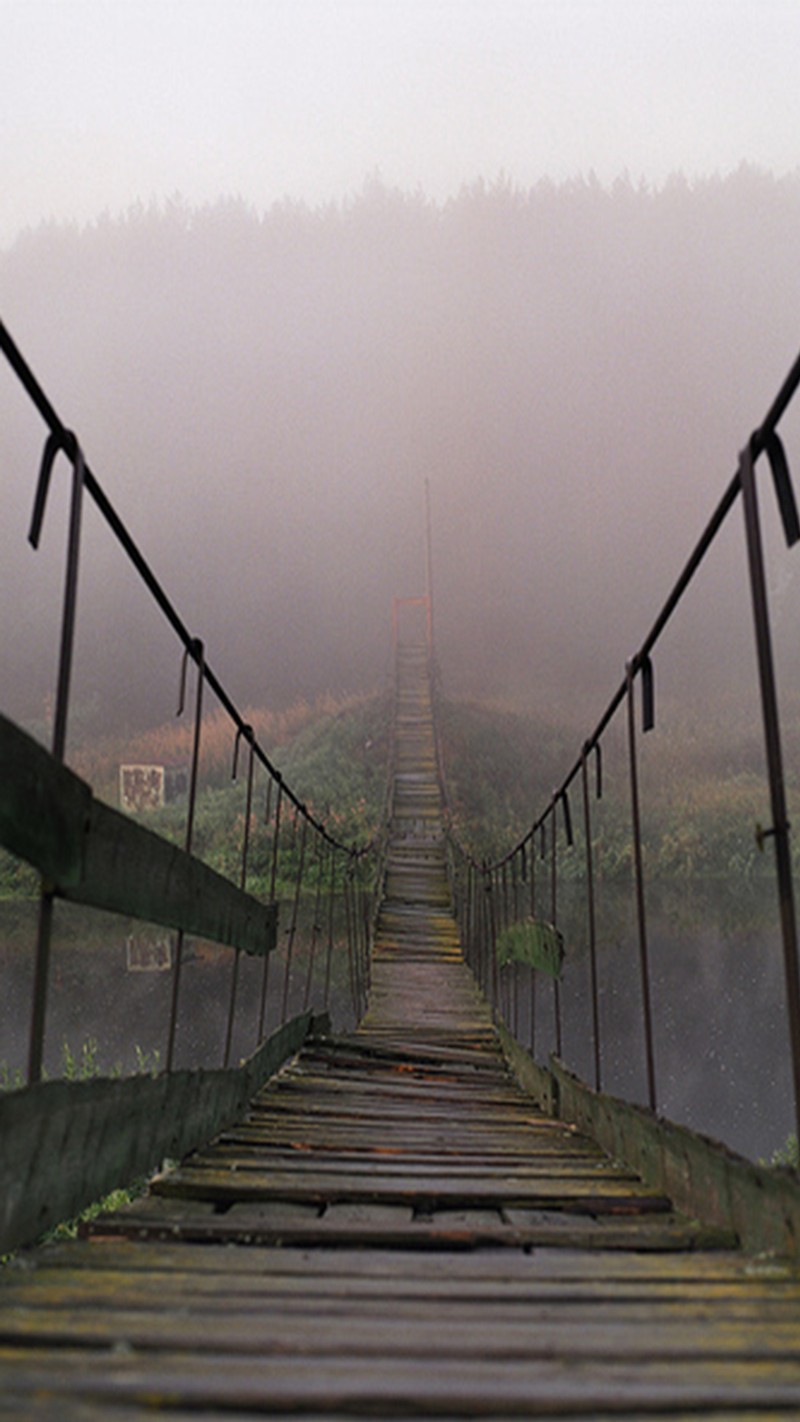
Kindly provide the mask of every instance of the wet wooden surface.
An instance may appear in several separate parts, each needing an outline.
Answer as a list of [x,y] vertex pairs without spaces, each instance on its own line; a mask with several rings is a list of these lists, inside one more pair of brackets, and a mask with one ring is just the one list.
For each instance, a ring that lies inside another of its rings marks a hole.
[[256,1095],[243,1121],[154,1182],[148,1198],[96,1224],[88,1239],[39,1251],[4,1270],[0,1287],[0,1416],[76,1419],[170,1417],[535,1416],[762,1417],[771,1412],[800,1415],[800,1283],[788,1265],[742,1256],[730,1238],[676,1214],[667,1200],[569,1126],[542,1115],[508,1074],[486,1004],[463,963],[448,907],[424,661],[417,652],[401,663],[398,760],[386,899],[378,925],[369,1009],[356,1033],[314,1041]]

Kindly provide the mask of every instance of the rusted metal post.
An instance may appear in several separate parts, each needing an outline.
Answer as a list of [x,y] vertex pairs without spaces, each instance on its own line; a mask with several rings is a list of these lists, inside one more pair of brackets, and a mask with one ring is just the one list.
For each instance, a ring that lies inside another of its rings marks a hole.
[[[530,878],[530,917],[535,920],[536,910],[536,853],[535,828],[531,832],[529,853],[528,857]],[[536,1008],[536,977],[535,968],[531,964],[530,971],[530,1001],[529,1005],[530,1021],[529,1043],[531,1054],[535,1053],[535,1042],[536,1032],[535,1028]]]
[[634,682],[637,668],[635,660],[630,660],[626,666],[627,686],[627,716],[631,807],[640,970],[642,1010],[646,1060],[648,1103],[654,1112],[657,1108],[657,1103],[647,933],[638,777],[635,714]]
[[294,944],[298,922],[299,906],[305,863],[305,853],[308,824],[307,817],[303,815],[300,841],[299,858],[291,918],[288,936],[282,999],[281,1021],[285,1022],[287,1018],[289,988]]
[[429,666],[433,658],[434,648],[433,593],[432,549],[431,526],[430,493],[429,480],[425,478],[425,524],[426,546],[426,619],[427,647]]
[[475,878],[473,863],[467,859],[466,864],[467,883],[466,892],[466,942],[470,965],[476,978],[480,981],[480,964],[478,948]]
[[323,1005],[325,1011],[329,1010],[330,998],[331,976],[334,939],[335,882],[336,878],[336,850],[331,846],[330,863],[330,874],[328,903],[326,960]]
[[284,786],[282,780],[278,784],[278,789],[276,801],[275,820],[271,858],[269,899],[273,904],[276,900],[277,866],[278,868],[283,792]]
[[[269,903],[275,904],[275,897],[279,848],[279,841],[283,792],[283,781],[279,777],[276,800],[274,833],[272,843],[270,877]],[[266,1015],[269,980],[270,955],[266,954],[264,959],[257,1033],[257,1042],[263,1040]],[[271,799],[271,789],[268,804]]]
[[[557,870],[558,846],[556,802],[554,799],[551,814],[551,921],[554,929],[557,929],[558,913],[557,888]],[[560,993],[560,985],[558,977],[553,976],[553,996],[555,1039],[555,1047],[556,1055],[561,1059],[563,1050],[562,1033],[562,1023]]]
[[460,860],[457,866],[452,845],[448,842],[448,849],[452,856],[453,868],[453,881],[456,886],[457,921],[466,962],[471,966],[471,954],[469,941],[468,920],[469,890],[469,867]]
[[480,911],[481,925],[481,946],[483,961],[484,990],[494,1009],[495,1002],[494,995],[491,944],[490,919],[490,890],[487,878],[485,859],[481,866],[481,876],[480,880],[481,888]]
[[507,864],[504,862],[499,870],[502,896],[502,929],[508,928],[510,920],[509,915],[508,876]]
[[363,940],[363,964],[364,1006],[362,1010],[366,1011],[371,987],[371,945],[372,933],[371,910],[371,899],[366,885],[362,885],[361,893]]
[[359,1004],[355,974],[353,934],[353,918],[350,894],[351,888],[351,868],[349,864],[344,874],[343,885],[343,893],[345,916],[345,923],[351,996],[355,1021],[359,1021]]
[[741,483],[766,755],[769,784],[772,827],[761,835],[773,838],[779,898],[785,985],[789,1024],[795,1109],[795,1129],[800,1140],[800,972],[798,968],[797,926],[791,862],[790,829],[787,813],[777,692],[771,636],[764,561],[751,441],[740,456],[739,468]]
[[[515,922],[519,920],[519,873],[517,863],[517,851],[512,857],[511,863],[513,918]],[[520,855],[524,852],[519,850]]]
[[584,817],[585,858],[586,874],[588,938],[590,965],[592,1016],[592,1030],[594,1065],[594,1082],[596,1091],[601,1091],[601,1064],[598,977],[597,966],[592,830],[587,763],[588,746],[584,745],[581,758],[581,777]]
[[[513,971],[513,1030],[515,1037],[519,1038],[520,994],[520,964],[515,961]],[[519,914],[517,852],[512,855],[510,866],[511,882],[511,911],[513,922],[519,921]]]
[[[240,878],[240,889],[245,892],[247,877],[255,754],[255,743],[253,727],[247,726],[237,730],[234,747],[234,756],[232,774],[233,782],[237,777],[239,739],[244,735],[248,743],[248,760],[245,817],[243,830]],[[240,951],[237,947],[234,953],[223,1063],[225,1068],[229,1066],[233,1032],[240,960]]]
[[[35,550],[38,546],[50,473],[57,454],[63,449],[72,462],[71,493],[57,686],[54,713],[52,753],[56,760],[63,762],[65,753],[77,603],[77,597],[85,466],[82,452],[74,435],[67,433],[63,436],[51,434],[46,441],[29,539]],[[27,1083],[34,1084],[41,1080],[54,900],[52,888],[42,883],[34,971]]]
[[472,966],[477,979],[481,981],[482,971],[480,945],[479,893],[477,872],[474,864],[471,860],[468,867],[469,883],[468,914],[468,940],[471,952]]
[[315,890],[312,930],[309,949],[307,975],[303,1003],[304,1010],[307,1010],[310,1002],[317,940],[321,927],[319,922],[324,871],[324,842],[319,835],[316,842],[317,858],[317,878]]
[[[195,638],[184,652],[182,663],[178,715],[182,715],[184,707],[188,661],[190,656],[194,659],[197,669],[192,752],[184,847],[187,853],[191,853],[198,783],[203,694],[205,675],[205,652],[203,642]],[[176,935],[166,1059],[166,1072],[171,1071],[173,1067],[184,935],[182,928]]]
[[363,1011],[364,995],[362,973],[362,930],[360,904],[359,865],[357,857],[354,853],[351,857],[351,919],[353,942],[353,956],[354,978],[358,1005],[357,1016],[359,1021]]
[[501,973],[497,955],[498,938],[503,929],[503,886],[502,871],[499,867],[490,871],[491,890],[493,955],[495,960],[498,984],[498,1008],[503,1021],[508,1023],[510,1014],[510,992],[509,975],[507,971]]
[[489,971],[492,984],[492,1005],[495,1019],[502,1009],[500,1002],[500,974],[497,965],[497,931],[496,910],[494,910],[494,884],[491,870],[486,866],[485,874],[486,886],[486,949],[489,956]]

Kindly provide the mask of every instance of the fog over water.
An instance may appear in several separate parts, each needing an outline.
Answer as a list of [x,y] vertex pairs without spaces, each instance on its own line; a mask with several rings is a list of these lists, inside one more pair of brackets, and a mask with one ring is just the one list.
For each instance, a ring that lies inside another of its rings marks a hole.
[[[66,425],[77,432],[89,463],[235,701],[280,707],[298,698],[381,686],[389,668],[392,597],[425,591],[424,490],[430,485],[437,650],[448,693],[506,700],[576,726],[575,750],[596,721],[735,469],[738,452],[764,415],[800,346],[800,175],[782,178],[745,166],[730,177],[646,184],[474,182],[455,198],[436,202],[368,178],[358,196],[322,207],[280,203],[260,215],[240,201],[142,206],[81,228],[47,223],[0,255],[0,313]],[[733,939],[653,929],[664,1097],[674,1114],[758,1154],[779,1143],[789,1126],[777,934],[767,918],[749,926],[723,881],[720,913],[735,921]],[[641,749],[645,789],[688,764],[727,782],[761,764],[741,732],[758,718],[740,510],[736,510],[656,658],[659,732]],[[39,553],[26,541],[45,429],[10,370],[0,364],[0,709],[43,735],[55,679],[68,481],[63,460],[56,464]],[[86,507],[71,731],[75,741],[161,723],[174,717],[180,653],[91,507]],[[761,484],[789,769],[790,818],[797,822],[800,552],[785,553],[768,477]],[[626,1074],[633,973],[613,931],[602,1006],[611,1026],[608,1062],[611,1089],[638,1091]],[[684,1078],[685,981],[707,983],[712,1009],[697,1011],[690,1047],[700,1065]],[[674,752],[699,724],[687,717],[707,690],[704,733],[695,761]],[[619,724],[605,742],[607,782],[621,784],[624,750]],[[800,469],[800,413],[792,408],[781,428],[791,468]],[[750,1076],[773,1104],[756,1133],[746,1119]],[[749,851],[763,799],[737,816],[736,832]],[[715,1068],[716,1034],[733,1046]]]
[[[0,311],[66,424],[78,432],[88,461],[237,700],[271,702],[379,683],[387,670],[391,598],[424,590],[423,490],[430,483],[439,654],[450,689],[508,695],[606,693],[635,649],[795,355],[800,331],[800,176],[778,179],[746,166],[727,179],[671,180],[660,188],[579,180],[520,191],[509,182],[477,183],[439,204],[368,179],[359,197],[319,209],[281,203],[261,217],[238,201],[191,209],[178,201],[79,229],[47,224],[0,255]],[[0,663],[4,710],[31,723],[40,716],[54,673],[66,479],[55,478],[41,552],[34,554],[25,541],[44,429],[9,370],[0,371],[1,566]],[[154,621],[90,510],[82,572],[76,704],[102,702],[111,718],[132,724],[165,719],[175,692],[154,689],[147,644]],[[685,677],[712,660],[735,687],[741,665],[725,624],[742,568],[736,534],[691,610]],[[797,575],[790,563],[780,572],[780,598],[790,596]],[[793,414],[784,426],[790,462],[800,425]]]

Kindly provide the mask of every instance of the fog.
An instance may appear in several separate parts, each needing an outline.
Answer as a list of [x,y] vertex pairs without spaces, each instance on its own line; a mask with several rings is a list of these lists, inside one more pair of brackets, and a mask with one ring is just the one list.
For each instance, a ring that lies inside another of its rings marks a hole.
[[[192,210],[178,201],[79,228],[50,224],[23,236],[0,259],[0,312],[67,426],[76,431],[92,468],[237,702],[280,704],[295,697],[380,685],[388,666],[391,597],[424,591],[424,484],[430,484],[438,654],[450,690],[518,698],[612,691],[735,467],[737,452],[764,414],[800,343],[800,175],[781,179],[744,167],[727,179],[671,180],[656,190],[621,180],[608,190],[589,179],[518,190],[505,181],[477,183],[441,204],[368,180],[357,198],[317,209],[285,203],[260,216],[234,200]],[[66,480],[56,476],[41,551],[25,543],[44,430],[10,370],[0,369],[0,675],[3,710],[33,724],[54,679]],[[88,516],[81,579],[78,701],[132,725],[168,717],[174,693],[151,675],[146,644],[155,621],[95,518]],[[734,537],[691,606],[687,682],[711,659],[735,679],[739,666],[725,618],[743,569]],[[800,427],[794,415],[785,426],[790,463]]]

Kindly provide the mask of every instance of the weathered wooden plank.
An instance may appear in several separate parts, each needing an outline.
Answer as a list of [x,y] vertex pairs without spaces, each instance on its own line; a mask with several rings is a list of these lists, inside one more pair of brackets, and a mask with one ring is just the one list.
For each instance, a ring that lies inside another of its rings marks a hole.
[[570,1357],[495,1360],[444,1356],[380,1361],[357,1353],[333,1358],[318,1358],[310,1342],[306,1352],[288,1357],[228,1356],[219,1354],[207,1343],[199,1352],[128,1353],[124,1350],[61,1347],[51,1352],[2,1346],[0,1360],[6,1394],[40,1393],[135,1402],[162,1397],[172,1404],[225,1411],[264,1408],[272,1415],[283,1408],[324,1414],[334,1411],[403,1415],[404,1411],[433,1416],[486,1417],[576,1412],[596,1417],[605,1408],[619,1412],[622,1397],[628,1413],[754,1407],[787,1409],[800,1407],[800,1359],[730,1359],[722,1369],[716,1360],[687,1359],[678,1366],[673,1358],[636,1365],[629,1360],[591,1360],[592,1366],[576,1367]]
[[[594,1281],[612,1289],[621,1284],[638,1288],[667,1283],[681,1285],[714,1283],[777,1287],[784,1291],[800,1288],[800,1281],[790,1262],[772,1257],[748,1258],[737,1249],[718,1252],[693,1252],[676,1256],[629,1251],[587,1250],[579,1243],[572,1249],[452,1254],[443,1273],[442,1262],[422,1253],[351,1249],[321,1250],[311,1254],[303,1248],[272,1246],[255,1251],[231,1250],[225,1246],[160,1243],[131,1245],[118,1239],[99,1246],[82,1241],[50,1244],[35,1254],[35,1267],[57,1272],[119,1270],[142,1271],[158,1277],[167,1269],[214,1276],[220,1285],[229,1276],[263,1280],[296,1280],[339,1281],[358,1280],[360,1288],[368,1281],[390,1295],[395,1287],[428,1288],[432,1281],[445,1281],[459,1290],[489,1283],[495,1288],[552,1286],[573,1288]],[[26,1273],[30,1264],[27,1259],[21,1272]]]
[[411,771],[394,798],[409,816],[396,824],[394,890],[410,901],[384,905],[372,967],[373,988],[367,1018],[347,1040],[318,1043],[261,1093],[243,1120],[155,1185],[158,1192],[91,1226],[92,1242],[46,1250],[31,1278],[21,1269],[0,1280],[0,1365],[5,1391],[25,1417],[29,1400],[47,1398],[49,1417],[86,1405],[97,1415],[135,1417],[144,1405],[169,1406],[170,1413],[334,1419],[370,1415],[500,1419],[512,1416],[716,1416],[800,1412],[800,1281],[785,1262],[746,1259],[731,1250],[732,1232],[707,1228],[670,1210],[666,1191],[604,1158],[585,1136],[549,1114],[557,1094],[539,1110],[510,1080],[487,1009],[461,962],[453,921],[440,910],[442,858],[423,849],[422,835],[439,832],[435,770],[422,683],[404,700],[414,728],[400,726],[400,765]]
[[277,907],[262,904],[196,858],[95,798],[90,787],[6,718],[0,716],[0,843],[38,868],[58,895],[74,902],[177,929],[261,956],[274,950],[276,940]]
[[[521,1275],[515,1267],[522,1256],[497,1253],[459,1254],[437,1263],[435,1273],[425,1268],[429,1255],[328,1251],[298,1253],[290,1248],[259,1249],[254,1270],[250,1253],[217,1246],[176,1245],[174,1238],[157,1251],[151,1244],[125,1248],[107,1241],[87,1252],[73,1249],[58,1262],[40,1258],[35,1269],[10,1268],[0,1272],[0,1304],[78,1306],[87,1301],[115,1306],[152,1306],[154,1298],[192,1307],[242,1305],[260,1309],[322,1306],[325,1300],[347,1300],[348,1307],[390,1312],[397,1307],[412,1310],[420,1300],[461,1311],[491,1309],[492,1316],[546,1309],[554,1317],[564,1311],[601,1306],[615,1309],[663,1306],[673,1311],[712,1309],[741,1317],[756,1309],[759,1317],[797,1318],[800,1290],[797,1279],[754,1278],[731,1261],[731,1255],[692,1255],[674,1262],[657,1255],[584,1255],[590,1263],[577,1273],[574,1253],[548,1254],[548,1269]],[[564,1270],[555,1268],[558,1258],[566,1262]],[[374,1265],[385,1260],[383,1274]]]
[[[411,1182],[418,1180],[422,1189],[433,1179],[440,1179],[442,1172],[437,1161],[412,1163],[404,1152],[393,1165],[385,1148],[379,1147],[351,1153],[344,1158],[335,1152],[299,1152],[277,1155],[270,1150],[215,1144],[195,1152],[185,1166],[193,1172],[207,1168],[217,1170],[231,1168],[243,1172],[295,1173],[300,1178],[312,1174],[322,1179],[331,1177],[355,1180],[380,1178],[387,1181],[398,1177]],[[616,1184],[626,1180],[641,1187],[636,1173],[622,1171],[610,1162],[571,1162],[565,1159],[559,1162],[538,1162],[504,1164],[476,1161],[471,1165],[448,1161],[445,1167],[449,1181],[455,1186],[480,1180],[490,1189],[520,1192],[529,1186],[537,1190],[545,1181],[550,1189],[558,1189],[561,1183],[603,1190],[610,1181]]]
[[517,1251],[525,1249],[572,1250],[576,1248],[647,1253],[682,1252],[689,1250],[729,1250],[734,1242],[729,1234],[668,1216],[657,1215],[641,1219],[577,1217],[566,1212],[539,1213],[529,1224],[519,1226],[454,1218],[463,1212],[443,1210],[425,1218],[414,1217],[410,1207],[399,1213],[396,1225],[386,1220],[370,1225],[365,1215],[353,1222],[336,1219],[337,1206],[328,1207],[323,1215],[303,1220],[292,1216],[290,1206],[281,1202],[282,1213],[260,1215],[264,1203],[257,1208],[238,1204],[221,1215],[190,1215],[183,1209],[157,1220],[145,1211],[122,1212],[86,1226],[87,1238],[110,1240],[185,1242],[209,1246],[227,1244],[289,1248],[386,1251],[393,1251],[391,1270],[400,1251],[446,1253],[448,1274],[458,1251],[472,1252],[483,1249]]
[[495,1181],[478,1176],[457,1181],[441,1175],[411,1177],[374,1171],[366,1175],[340,1173],[300,1175],[296,1172],[254,1168],[192,1165],[190,1160],[181,1167],[153,1180],[151,1187],[155,1193],[178,1197],[211,1199],[220,1201],[276,1199],[313,1201],[319,1204],[343,1200],[395,1204],[430,1202],[432,1207],[468,1207],[473,1205],[526,1206],[596,1214],[663,1212],[670,1210],[670,1200],[659,1193],[646,1191],[625,1181],[604,1180],[601,1186],[567,1177],[527,1180],[523,1183]]
[[[382,1319],[415,1318],[420,1311],[440,1310],[472,1324],[487,1323],[495,1328],[504,1320],[533,1325],[541,1319],[554,1325],[563,1318],[571,1325],[600,1316],[618,1323],[644,1312],[647,1317],[702,1323],[708,1316],[717,1322],[797,1325],[797,1296],[793,1293],[784,1297],[772,1287],[756,1290],[751,1283],[668,1281],[658,1284],[579,1281],[565,1288],[563,1281],[544,1282],[536,1287],[505,1279],[456,1282],[442,1266],[450,1261],[438,1259],[440,1279],[383,1281],[369,1277],[317,1274],[310,1259],[306,1273],[272,1276],[181,1269],[141,1270],[99,1269],[37,1271],[17,1287],[1,1284],[2,1309],[74,1311],[86,1307],[94,1310],[177,1309],[194,1314],[256,1312],[264,1319],[275,1313],[303,1315],[346,1311],[354,1319],[364,1315]],[[112,1246],[94,1244],[95,1255]],[[456,1262],[476,1257],[456,1253]],[[408,1261],[414,1255],[398,1253],[396,1258]],[[188,1253],[199,1246],[185,1245],[180,1247]],[[510,1256],[497,1252],[498,1263]],[[131,1252],[147,1246],[129,1246]]]
[[[556,1163],[565,1158],[565,1151],[542,1140],[530,1142],[528,1151],[501,1148],[482,1157],[479,1141],[471,1140],[467,1149],[461,1155],[458,1140],[439,1141],[435,1131],[427,1135],[410,1132],[402,1141],[394,1134],[387,1134],[381,1145],[376,1146],[374,1135],[362,1130],[348,1130],[343,1123],[331,1122],[327,1132],[325,1122],[316,1121],[311,1127],[299,1115],[268,1120],[250,1135],[246,1127],[233,1138],[233,1144],[240,1144],[245,1152],[258,1150],[261,1140],[277,1152],[296,1154],[317,1151],[322,1157],[334,1153],[344,1159],[350,1156],[380,1154],[391,1156],[403,1152],[411,1165],[428,1164],[431,1168],[444,1170],[460,1160],[467,1166],[481,1167],[485,1158],[488,1167],[502,1166],[505,1161],[513,1162],[528,1159],[533,1153],[539,1159]],[[574,1160],[592,1160],[592,1156],[577,1150]]]
[[120,1080],[52,1081],[0,1095],[0,1252],[15,1249],[111,1190],[155,1169],[167,1155],[178,1158],[242,1114],[253,1091],[301,1046],[311,1024],[311,1013],[304,1013],[281,1028],[238,1069],[173,1073],[156,1077],[140,1076]]
[[292,1310],[239,1307],[235,1315],[222,1303],[207,1300],[200,1308],[189,1299],[178,1305],[151,1298],[149,1306],[128,1309],[108,1303],[41,1307],[7,1306],[3,1315],[3,1343],[7,1347],[24,1342],[42,1347],[110,1347],[123,1340],[129,1347],[161,1353],[184,1351],[200,1352],[212,1337],[214,1353],[226,1359],[233,1355],[312,1355],[323,1363],[331,1358],[379,1356],[386,1365],[403,1358],[419,1362],[434,1358],[535,1363],[568,1354],[577,1372],[587,1360],[639,1362],[648,1365],[670,1359],[686,1363],[795,1363],[799,1374],[797,1319],[763,1315],[756,1309],[727,1312],[711,1305],[694,1311],[680,1307],[652,1307],[640,1302],[615,1309],[608,1306],[499,1310],[486,1303],[482,1308],[440,1307],[437,1301],[416,1300],[411,1307],[354,1309],[348,1299]]

